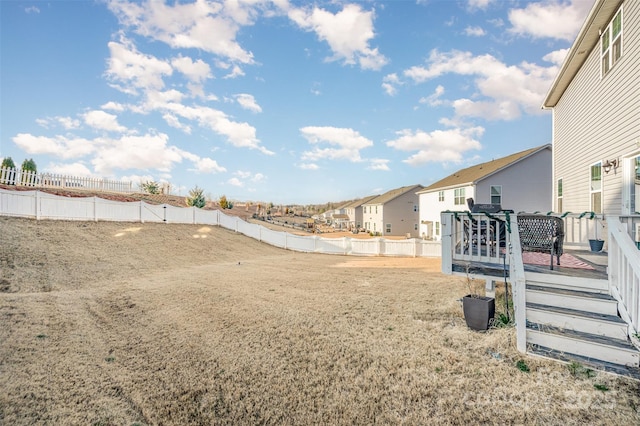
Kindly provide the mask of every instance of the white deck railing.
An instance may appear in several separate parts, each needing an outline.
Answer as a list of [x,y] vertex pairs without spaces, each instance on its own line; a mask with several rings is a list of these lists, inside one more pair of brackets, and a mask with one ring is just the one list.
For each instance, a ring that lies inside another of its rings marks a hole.
[[87,190],[128,193],[132,192],[132,183],[128,181],[111,180],[100,178],[84,177],[72,176],[48,173],[38,173],[14,169],[0,168],[0,184],[45,188],[57,188]]
[[608,217],[608,277],[610,294],[618,301],[618,310],[622,319],[629,324],[629,333],[630,337],[640,329],[640,252],[630,237],[627,228],[617,217]]

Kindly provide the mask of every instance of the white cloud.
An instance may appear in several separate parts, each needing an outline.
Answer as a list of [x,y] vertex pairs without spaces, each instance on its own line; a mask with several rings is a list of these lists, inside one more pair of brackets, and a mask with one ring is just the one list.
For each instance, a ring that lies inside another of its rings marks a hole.
[[[452,51],[445,53],[433,50],[429,57],[427,66],[415,66],[405,70],[404,75],[417,83],[421,83],[449,73],[454,74],[475,76],[475,88],[479,93],[472,96],[474,100],[468,99],[461,99],[453,103],[457,116],[469,116],[482,117],[494,120],[511,120],[519,117],[523,110],[530,114],[541,114],[540,106],[549,86],[557,72],[557,67],[543,67],[525,62],[515,65],[508,66],[491,55],[474,56],[470,52]],[[485,99],[477,99],[481,95]]]
[[234,178],[230,178],[227,182],[228,184],[239,187],[243,187],[244,185],[244,183],[237,178],[233,177]]
[[227,169],[219,165],[215,160],[208,158],[198,158],[194,163],[195,169],[190,169],[191,171],[195,171],[196,173],[205,174],[211,174],[225,172]]
[[234,65],[231,71],[222,78],[225,79],[231,79],[244,76],[246,74],[245,73],[240,66],[236,65]]
[[341,11],[335,14],[317,7],[310,9],[299,8],[289,10],[289,18],[301,28],[306,30],[315,32],[319,39],[327,42],[334,54],[326,60],[333,61],[340,60],[349,65],[359,64],[362,69],[378,70],[388,62],[387,58],[379,52],[377,48],[370,47],[369,43],[375,36],[373,25],[375,15],[374,11],[364,11],[359,4],[346,4]]
[[55,117],[49,117],[35,120],[38,125],[47,129],[53,126],[57,125],[61,125],[64,129],[69,130],[76,129],[80,127],[80,120],[69,117],[57,116]]
[[258,105],[253,95],[247,94],[237,94],[235,96],[236,100],[240,106],[252,112],[257,113],[262,112],[262,108]]
[[27,14],[34,13],[38,14],[40,13],[40,9],[38,7],[34,6],[29,6],[31,7],[27,7],[24,9]]
[[90,169],[81,163],[77,162],[75,163],[67,164],[63,164],[51,163],[42,169],[45,172],[61,175],[72,176],[86,177],[90,177],[94,176]]
[[124,132],[127,128],[118,124],[116,116],[105,112],[100,110],[94,110],[83,114],[83,118],[86,124],[94,129],[118,132]]
[[191,127],[180,122],[180,120],[173,114],[167,113],[162,116],[166,123],[171,127],[179,129],[183,131],[187,134],[191,134]]
[[46,136],[36,136],[25,133],[19,133],[12,139],[17,146],[29,154],[46,154],[55,156],[64,159],[77,158],[85,156],[95,151],[95,147],[92,141],[82,138],[68,138],[64,136],[44,137]]
[[195,62],[189,57],[180,56],[171,60],[171,65],[187,77],[192,82],[200,83],[212,77],[209,65],[200,59],[196,60]]
[[300,169],[307,170],[318,170],[319,168],[319,166],[317,164],[313,163],[302,163],[298,166]]
[[155,169],[165,172],[170,170],[174,163],[181,162],[183,155],[179,149],[174,146],[167,146],[168,138],[167,134],[157,133],[159,134],[131,135],[126,135],[117,139],[109,138],[101,138],[95,139],[101,146],[91,161],[97,173],[104,175],[111,175],[117,169],[123,170],[132,169],[144,170]]
[[569,50],[570,49],[561,49],[551,52],[543,57],[544,60],[548,62],[552,63],[560,67],[563,63]]
[[468,2],[468,6],[470,10],[480,9],[484,10],[488,8],[489,5],[495,1],[496,0],[469,0]]
[[403,84],[396,73],[392,73],[385,76],[383,79],[382,87],[388,95],[393,96],[397,93],[397,87]]
[[324,127],[318,127],[309,126],[300,129],[301,133],[310,143],[315,145],[323,143],[328,143],[331,147],[327,148],[321,148],[317,147],[310,151],[303,152],[302,159],[314,161],[321,159],[341,159],[356,162],[362,161],[360,154],[360,150],[368,147],[373,146],[373,142],[362,136],[357,131],[346,128]]
[[266,176],[261,173],[257,173],[250,179],[254,182],[260,182],[266,179]]
[[434,91],[435,92],[427,97],[424,97],[419,100],[420,103],[427,104],[431,106],[438,106],[443,104],[443,101],[439,98],[445,93],[445,89],[442,85],[438,85]]
[[467,36],[480,37],[485,35],[486,34],[484,30],[480,27],[479,26],[475,26],[473,27],[469,27],[465,28],[464,32]]
[[388,165],[389,161],[389,160],[385,159],[370,159],[369,161],[370,165],[366,168],[370,170],[389,171],[390,169]]
[[171,75],[173,71],[170,64],[153,56],[140,53],[131,42],[122,37],[121,42],[109,42],[110,57],[108,61],[108,69],[106,72],[107,77],[113,82],[112,86],[117,89],[125,93],[132,94],[137,94],[138,89],[150,90],[151,89],[158,90],[164,87],[163,76]]
[[418,151],[403,161],[413,166],[417,166],[431,162],[453,162],[458,163],[462,161],[464,154],[468,151],[481,149],[481,144],[477,139],[481,137],[484,132],[484,128],[480,127],[475,127],[471,128],[459,128],[448,130],[437,130],[429,133],[421,130],[414,131],[407,129],[397,132],[399,136],[397,139],[387,142],[387,146],[402,151]]
[[109,110],[119,112],[125,111],[126,109],[125,105],[116,102],[110,101],[101,106],[100,108],[104,110]]
[[568,2],[564,0],[548,0],[550,1],[528,3],[524,9],[514,9],[509,12],[509,20],[512,26],[508,31],[517,35],[528,36],[535,38],[551,38],[569,41],[573,41],[580,29],[592,6],[593,1],[575,0]]
[[223,3],[219,2],[199,1],[191,3],[178,3],[170,5],[156,1],[151,1],[140,4],[136,2],[118,1],[108,2],[109,7],[118,18],[122,24],[132,28],[136,33],[165,43],[173,48],[191,48],[198,49],[227,58],[232,61],[249,64],[253,62],[253,55],[242,48],[236,40],[236,36],[241,26],[253,24],[254,14],[252,2],[236,1]]

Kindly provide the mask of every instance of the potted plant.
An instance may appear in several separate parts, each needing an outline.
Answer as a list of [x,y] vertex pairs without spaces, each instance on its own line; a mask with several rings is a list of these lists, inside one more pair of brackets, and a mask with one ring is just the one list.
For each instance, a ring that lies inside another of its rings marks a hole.
[[494,316],[495,312],[495,298],[483,296],[479,292],[481,284],[477,283],[467,275],[467,282],[470,292],[462,298],[463,310],[466,323],[470,329],[478,331],[486,331],[489,327],[491,320]]
[[604,242],[605,241],[599,238],[598,237],[598,225],[599,225],[597,216],[591,216],[596,220],[594,228],[594,234],[595,238],[593,239],[589,239],[589,243],[591,251],[594,252],[601,252],[603,248]]

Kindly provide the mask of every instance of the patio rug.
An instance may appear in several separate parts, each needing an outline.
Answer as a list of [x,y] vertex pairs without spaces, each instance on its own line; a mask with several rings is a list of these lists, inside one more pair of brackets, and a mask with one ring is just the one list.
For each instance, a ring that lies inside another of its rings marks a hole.
[[[523,252],[523,263],[528,264],[547,266],[550,264],[550,256],[548,253],[528,252]],[[565,253],[560,258],[560,266],[563,267],[570,268],[594,270],[595,268],[572,255]],[[554,255],[554,266],[556,266],[556,258]]]

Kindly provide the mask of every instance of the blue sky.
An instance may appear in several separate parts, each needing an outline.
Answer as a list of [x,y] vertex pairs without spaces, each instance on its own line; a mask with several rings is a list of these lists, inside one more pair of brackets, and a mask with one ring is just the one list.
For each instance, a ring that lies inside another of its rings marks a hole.
[[0,158],[11,156],[16,164],[33,157],[40,171],[128,180],[170,182],[174,193],[184,195],[197,184],[210,198],[307,204],[358,198],[413,184],[429,185],[460,168],[551,142],[551,112],[541,110],[541,103],[594,1],[590,0],[555,0],[533,1],[502,0],[290,1],[286,0],[168,1],[24,1],[0,1]]

